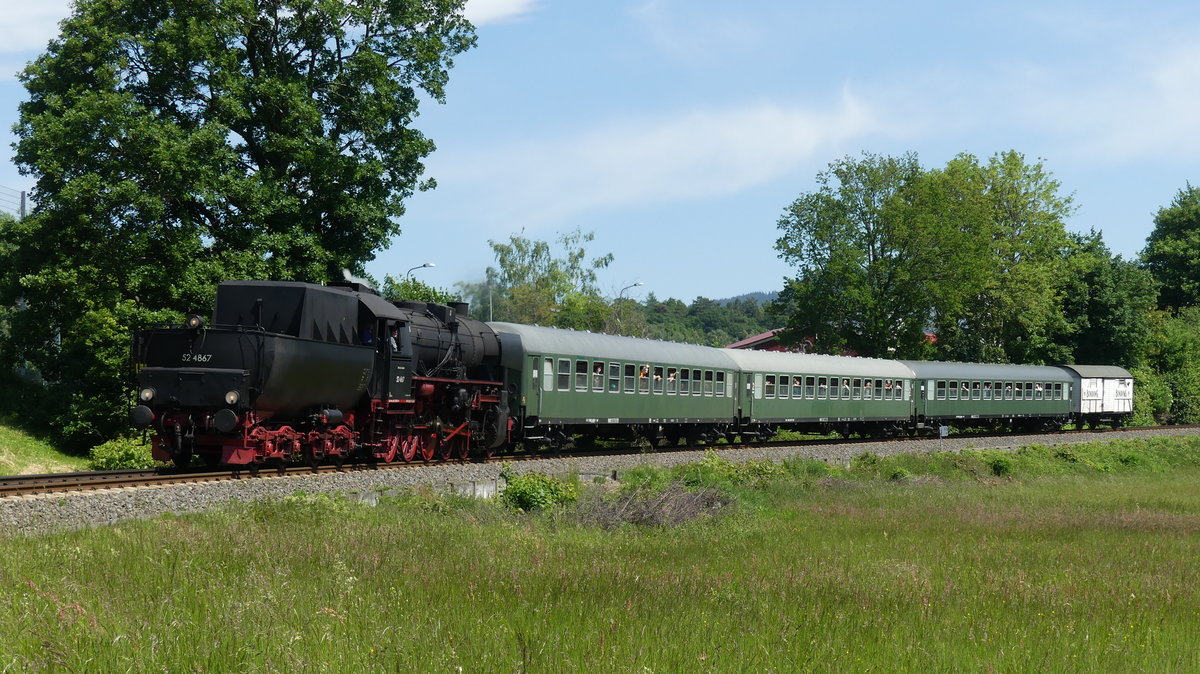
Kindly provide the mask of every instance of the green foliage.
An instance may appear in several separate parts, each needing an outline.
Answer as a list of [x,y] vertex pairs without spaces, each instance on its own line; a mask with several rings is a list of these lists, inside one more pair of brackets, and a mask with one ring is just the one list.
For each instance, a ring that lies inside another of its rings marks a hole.
[[1061,184],[1039,162],[1029,163],[1021,153],[1009,151],[994,155],[985,165],[972,155],[957,156],[946,168],[958,189],[971,195],[970,203],[984,206],[969,213],[970,232],[987,244],[983,256],[966,260],[980,271],[969,283],[949,292],[959,293],[956,310],[938,313],[934,321],[939,359],[981,362],[1050,363],[1070,361],[1070,353],[1056,339],[1065,329],[1061,292],[1057,284],[1063,268],[1062,253],[1068,242],[1064,222],[1074,210],[1071,197],[1060,195]]
[[1200,299],[1200,188],[1189,184],[1177,193],[1171,205],[1160,209],[1154,219],[1155,226],[1148,238],[1146,247],[1142,253],[1142,261],[1161,285],[1159,304],[1165,308],[1179,308],[1196,305]]
[[689,306],[676,299],[659,300],[651,291],[644,303],[638,305],[644,317],[637,325],[641,325],[644,332],[639,334],[632,330],[621,333],[656,339],[718,347],[722,347],[745,338],[766,332],[776,327],[765,307],[756,300],[748,298],[721,303],[704,297],[696,297]]
[[0,474],[6,475],[38,473],[67,472],[87,470],[87,458],[65,454],[44,439],[40,434],[32,433],[17,425],[0,421]]
[[1073,235],[1064,255],[1063,270],[1057,277],[1062,296],[1063,332],[1055,339],[1070,351],[1069,363],[1110,364],[1128,367],[1139,365],[1146,357],[1152,335],[1152,316],[1157,300],[1156,284],[1151,274],[1134,263],[1112,255],[1096,232],[1086,235]]
[[[1068,354],[1053,338],[1064,329],[1057,279],[1067,238],[1063,221],[1072,211],[1071,198],[1059,195],[1060,184],[1038,163],[1028,164],[1023,155],[1010,151],[993,156],[985,165],[972,155],[958,155],[941,170],[923,170],[912,153],[899,158],[865,155],[862,160],[842,159],[817,176],[818,190],[796,199],[778,223],[783,234],[775,246],[783,258],[797,266],[798,276],[788,280],[773,308],[788,321],[783,338],[794,343],[815,336],[818,351],[837,353],[847,349],[866,356],[924,358],[936,354],[942,358],[988,362],[1062,362]],[[927,341],[924,331],[932,324],[938,335],[936,346]]]
[[390,301],[409,300],[431,302],[443,304],[460,301],[461,297],[456,293],[429,285],[411,276],[408,276],[398,280],[390,275],[386,275],[380,295]]
[[1013,469],[1013,463],[1011,458],[1007,456],[992,456],[987,462],[992,474],[998,477],[1005,477],[1011,474]]
[[501,502],[512,508],[527,511],[539,510],[574,503],[578,498],[579,492],[578,483],[566,481],[539,473],[525,473],[506,478],[506,487],[500,495]]
[[555,251],[549,242],[524,237],[523,233],[511,235],[507,242],[488,241],[497,259],[497,266],[487,268],[485,282],[460,285],[464,296],[471,298],[476,315],[486,320],[505,321],[599,331],[603,329],[608,315],[608,304],[600,297],[597,285],[597,271],[608,266],[614,258],[611,253],[589,259],[585,245],[594,239],[594,235],[577,229],[558,236],[556,240],[559,250]]
[[942,269],[951,269],[943,258],[922,253],[939,249],[931,244],[951,229],[935,226],[941,221],[913,218],[905,208],[903,192],[923,173],[914,153],[897,158],[866,155],[860,160],[846,158],[833,163],[817,176],[818,190],[801,196],[786,209],[778,224],[783,233],[775,245],[781,257],[797,267],[799,274],[788,280],[773,309],[788,321],[783,340],[794,343],[817,335],[816,350],[837,353],[849,348],[864,356],[916,355],[924,342],[924,332],[932,307],[932,287]]
[[759,461],[735,462],[722,457],[714,450],[708,449],[700,462],[676,467],[672,472],[674,477],[686,485],[692,487],[707,487],[727,490],[736,487],[759,487],[788,473],[782,465],[767,460]]
[[45,423],[68,445],[82,449],[111,436],[125,424],[121,401],[131,382],[127,358],[130,331],[182,318],[183,312],[207,312],[217,280],[232,278],[320,281],[341,277],[340,268],[358,269],[395,235],[405,199],[421,187],[422,160],[434,144],[411,127],[422,94],[442,101],[452,57],[474,45],[472,26],[461,16],[462,0],[423,3],[361,2],[280,2],[182,0],[165,4],[115,0],[78,2],[47,50],[19,75],[30,97],[20,105],[15,160],[23,172],[36,178],[33,213],[25,221],[0,221],[0,306],[6,307],[0,332],[0,365],[30,366],[43,378],[52,405],[44,409]]
[[1130,370],[1134,377],[1134,395],[1133,414],[1129,422],[1135,426],[1147,426],[1165,423],[1169,420],[1173,400],[1170,386],[1160,375],[1148,368],[1143,367]]
[[155,467],[158,463],[151,457],[151,447],[137,438],[119,437],[96,446],[89,451],[89,465],[91,470],[130,470],[147,469]]

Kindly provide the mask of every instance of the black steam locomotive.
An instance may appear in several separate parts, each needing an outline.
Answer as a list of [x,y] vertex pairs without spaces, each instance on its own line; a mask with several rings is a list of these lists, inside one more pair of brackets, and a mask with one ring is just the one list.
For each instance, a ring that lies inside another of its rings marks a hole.
[[219,285],[212,325],[199,316],[190,316],[184,326],[143,331],[134,336],[134,359],[138,372],[140,402],[130,413],[134,426],[152,429],[154,457],[187,466],[195,456],[210,464],[250,464],[273,460],[342,461],[356,453],[382,461],[447,458],[489,453],[507,440],[509,412],[499,361],[500,339],[487,325],[468,317],[466,304],[389,303],[365,285],[348,282],[322,286],[293,282],[229,281]]

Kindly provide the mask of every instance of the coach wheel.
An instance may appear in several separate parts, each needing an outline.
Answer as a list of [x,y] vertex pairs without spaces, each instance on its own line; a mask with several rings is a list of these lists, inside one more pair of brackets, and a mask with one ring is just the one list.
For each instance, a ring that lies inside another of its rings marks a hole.
[[426,430],[423,434],[419,436],[419,450],[421,457],[424,461],[431,461],[434,459],[439,442],[439,437],[437,433]]
[[383,452],[377,457],[381,461],[387,463],[394,461],[400,448],[401,441],[399,436],[394,435],[386,437],[383,443]]
[[471,445],[469,436],[463,433],[461,433],[450,440],[451,450],[451,455],[461,460],[467,460],[470,456]]
[[406,463],[410,462],[415,458],[420,442],[420,435],[410,435],[402,437],[400,443],[399,454],[399,458]]

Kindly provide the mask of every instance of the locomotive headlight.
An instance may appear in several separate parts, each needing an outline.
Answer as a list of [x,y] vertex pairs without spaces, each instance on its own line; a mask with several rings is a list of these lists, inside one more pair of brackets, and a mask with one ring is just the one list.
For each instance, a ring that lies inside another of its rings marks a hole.
[[205,323],[204,319],[198,315],[190,315],[185,322],[188,329],[197,330],[203,327]]
[[239,400],[240,396],[239,392],[235,390],[231,390],[225,394],[224,401],[225,399],[226,404],[231,406],[236,404]]
[[156,391],[152,388],[148,387],[141,390],[139,394],[140,400],[144,402],[150,402],[154,397]]

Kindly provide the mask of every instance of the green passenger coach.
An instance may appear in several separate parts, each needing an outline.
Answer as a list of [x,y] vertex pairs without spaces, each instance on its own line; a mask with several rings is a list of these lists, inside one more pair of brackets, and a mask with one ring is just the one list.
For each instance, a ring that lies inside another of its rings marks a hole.
[[631,432],[654,441],[663,438],[674,443],[681,439],[713,441],[736,430],[737,365],[723,349],[509,323],[489,323],[500,337],[503,367],[509,374],[510,401],[527,438],[535,438],[539,428],[547,434],[546,440],[564,440],[575,434],[603,437],[627,437]]
[[1072,412],[1072,377],[1060,367],[917,361],[903,361],[917,376],[919,387],[916,405],[916,421],[919,426],[960,426],[1010,424],[1016,428],[1033,430],[1059,428],[1069,420]]
[[855,432],[887,435],[905,431],[912,414],[913,371],[903,364],[888,360],[746,350],[728,350],[729,355],[742,372],[745,383],[740,391],[742,428],[760,428],[760,433],[768,435],[776,428],[817,432],[836,431],[846,434]]

